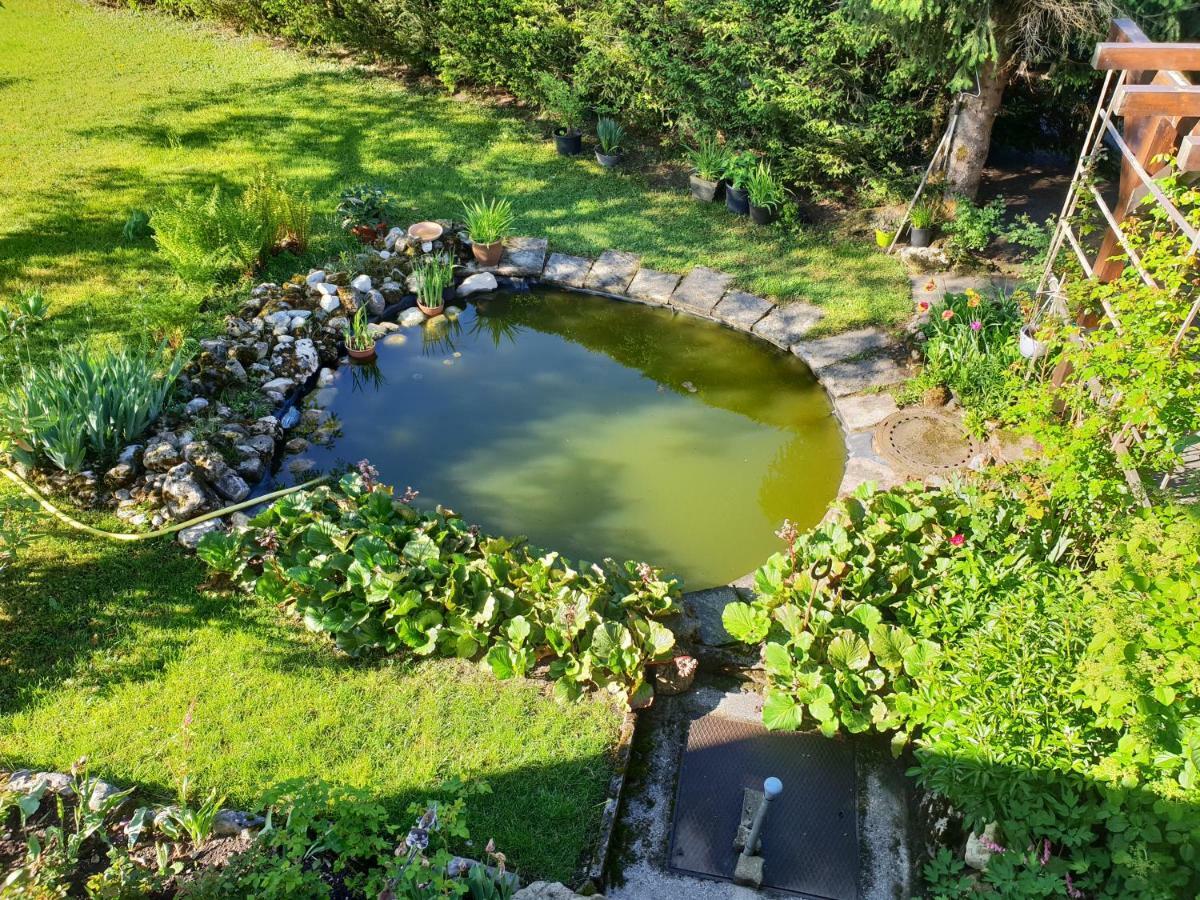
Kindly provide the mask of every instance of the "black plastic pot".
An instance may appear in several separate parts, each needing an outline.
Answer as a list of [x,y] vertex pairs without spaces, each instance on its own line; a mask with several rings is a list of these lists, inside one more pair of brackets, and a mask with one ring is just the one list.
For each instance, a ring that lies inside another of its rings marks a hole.
[[747,190],[728,185],[727,184],[725,197],[727,209],[732,212],[739,215],[749,215],[749,202]]
[[932,240],[933,232],[933,228],[921,228],[911,227],[909,241],[911,247],[918,248],[924,248],[929,246]]
[[768,225],[775,221],[777,214],[775,208],[761,207],[749,203],[748,208],[751,221],[758,225]]
[[554,133],[554,139],[557,152],[561,155],[568,156],[572,156],[577,155],[582,152],[582,133],[578,131],[573,131],[569,134],[563,129],[557,129]]
[[696,199],[702,202],[712,202],[716,199],[717,193],[721,186],[721,181],[710,181],[702,178],[694,173],[689,176],[689,183],[692,196]]
[[613,154],[604,154],[599,148],[595,152],[596,159],[599,164],[607,168],[612,168],[617,166],[623,158],[623,153],[619,151]]

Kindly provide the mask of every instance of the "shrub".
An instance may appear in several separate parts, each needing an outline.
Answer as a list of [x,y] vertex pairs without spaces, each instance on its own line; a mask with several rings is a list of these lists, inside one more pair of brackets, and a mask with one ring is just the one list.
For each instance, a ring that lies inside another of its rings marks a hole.
[[973,253],[981,253],[987,248],[993,237],[999,233],[1007,204],[1002,197],[998,197],[982,207],[962,198],[955,200],[953,216],[942,226],[947,238],[947,247],[953,257],[964,258]]
[[343,229],[350,230],[359,226],[377,227],[396,220],[400,213],[400,205],[398,199],[387,189],[379,185],[365,184],[346,189],[341,194],[335,215]]
[[239,193],[229,194],[216,185],[208,195],[196,192],[174,193],[150,214],[150,225],[156,245],[177,273],[186,281],[205,283],[230,275],[244,275],[252,272],[263,262],[268,251],[279,243],[301,252],[307,244],[311,225],[311,205],[306,197],[294,195],[277,181],[261,174]]
[[258,515],[246,529],[230,534],[211,533],[200,543],[199,554],[211,567],[245,583],[269,602],[289,605],[311,630],[327,633],[343,651],[355,656],[372,650],[485,658],[497,677],[524,676],[546,657],[559,699],[573,699],[592,686],[627,692],[636,702],[652,693],[644,679],[646,663],[664,658],[675,644],[672,633],[656,620],[675,611],[676,585],[647,565],[605,563],[577,570],[553,553],[543,554],[515,541],[486,537],[447,511],[421,512],[373,481],[371,470],[363,464],[364,474],[345,475],[337,485],[289,495]]
[[159,415],[186,360],[186,355],[162,347],[150,354],[128,349],[93,352],[77,346],[64,349],[56,362],[25,369],[0,399],[0,440],[20,461],[33,466],[48,463],[67,472],[78,472],[89,458],[102,461],[112,459],[123,446],[139,437]]
[[559,76],[543,73],[538,80],[541,104],[547,110],[557,119],[565,133],[570,134],[575,133],[579,128],[587,109],[586,101],[581,90],[575,85]]

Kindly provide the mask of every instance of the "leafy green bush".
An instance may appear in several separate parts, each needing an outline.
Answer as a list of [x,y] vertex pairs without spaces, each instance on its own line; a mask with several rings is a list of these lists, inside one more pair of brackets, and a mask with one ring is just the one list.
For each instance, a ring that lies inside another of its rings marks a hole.
[[953,216],[942,225],[947,238],[947,247],[953,257],[967,258],[972,253],[981,253],[987,248],[993,237],[1000,232],[1006,204],[1002,197],[998,197],[987,204],[981,206],[962,198],[955,200]]
[[657,620],[676,610],[676,586],[647,565],[603,563],[577,572],[554,553],[542,555],[516,541],[481,537],[478,531],[444,510],[421,512],[373,481],[368,466],[364,473],[344,476],[336,488],[325,486],[287,496],[258,515],[245,530],[205,536],[198,553],[213,568],[245,583],[270,602],[289,605],[311,630],[327,633],[343,651],[355,656],[372,650],[485,658],[497,677],[524,676],[548,658],[557,698],[573,699],[592,686],[627,692],[635,702],[649,697],[651,690],[645,679],[645,664],[667,657],[675,643],[672,633]]
[[0,444],[24,463],[34,466],[49,463],[67,472],[78,472],[87,460],[108,461],[125,445],[139,437],[160,413],[187,358],[185,354],[162,347],[150,354],[130,349],[95,351],[76,346],[65,348],[57,360],[46,365],[25,368],[0,396]]
[[301,252],[306,247],[311,227],[312,209],[307,197],[294,194],[274,179],[261,174],[238,193],[229,194],[216,184],[207,196],[195,191],[170,194],[163,204],[151,211],[149,224],[157,247],[177,273],[186,281],[205,283],[227,276],[248,274],[261,265],[268,251],[278,244]]
[[368,226],[374,228],[395,221],[400,213],[400,203],[393,193],[380,185],[365,184],[348,188],[341,193],[335,215],[343,229],[349,230],[358,226]]

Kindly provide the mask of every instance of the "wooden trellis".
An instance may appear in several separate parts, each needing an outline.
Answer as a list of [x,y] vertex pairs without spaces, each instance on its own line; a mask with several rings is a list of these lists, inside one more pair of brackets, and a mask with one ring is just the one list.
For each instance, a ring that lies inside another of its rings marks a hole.
[[[1107,283],[1119,277],[1126,264],[1133,266],[1145,285],[1156,286],[1120,225],[1149,195],[1190,242],[1193,253],[1200,252],[1200,231],[1193,227],[1159,187],[1156,179],[1176,171],[1200,172],[1200,52],[1200,43],[1154,43],[1130,19],[1115,20],[1109,41],[1097,45],[1092,66],[1106,74],[1065,201],[1054,229],[1046,265],[1037,288],[1039,307],[1036,316],[1066,313],[1062,272],[1057,270],[1060,253],[1068,246],[1086,277]],[[1090,179],[1095,164],[1106,143],[1120,153],[1120,176],[1115,202],[1110,204]],[[1106,225],[1098,249],[1090,254],[1072,223],[1082,204],[1090,204],[1100,215]],[[1195,325],[1200,311],[1199,297],[1181,324],[1170,351],[1177,352]],[[1102,300],[1104,312],[1110,326],[1120,331],[1122,325],[1108,301]],[[1119,453],[1136,434],[1115,436],[1114,445]],[[1053,379],[1060,385],[1070,373],[1061,365]],[[1131,484],[1144,496],[1139,478],[1133,473],[1127,473]],[[1178,161],[1163,164],[1160,157]],[[1169,473],[1160,486],[1167,487]],[[1102,322],[1080,322],[1090,326]]]

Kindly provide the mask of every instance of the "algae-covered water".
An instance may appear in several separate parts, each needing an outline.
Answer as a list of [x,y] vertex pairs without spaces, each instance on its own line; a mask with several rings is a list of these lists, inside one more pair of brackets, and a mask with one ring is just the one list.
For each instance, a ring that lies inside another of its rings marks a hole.
[[781,546],[774,532],[786,517],[803,527],[817,523],[837,491],[846,450],[826,396],[802,361],[745,335],[666,310],[562,291],[538,290],[529,294],[491,294],[471,304],[456,321],[442,320],[381,340],[374,366],[343,365],[319,399],[341,426],[341,435],[328,447],[313,446],[304,454],[322,468],[368,458],[387,483],[420,491],[418,503],[442,503],[493,534],[524,535],[538,546],[559,551],[573,560],[610,557],[652,562],[682,577],[690,590],[717,585],[747,574]]

